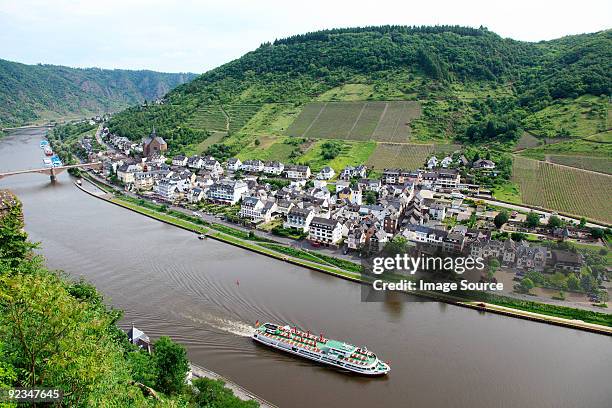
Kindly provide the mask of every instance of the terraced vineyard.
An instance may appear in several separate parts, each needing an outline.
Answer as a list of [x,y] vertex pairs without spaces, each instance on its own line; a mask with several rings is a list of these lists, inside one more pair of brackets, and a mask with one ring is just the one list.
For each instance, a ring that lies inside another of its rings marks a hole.
[[430,144],[401,144],[379,143],[367,162],[367,166],[371,166],[375,169],[394,168],[416,169],[424,166],[425,162],[434,152],[434,145]]
[[228,128],[228,116],[229,118],[229,129],[231,133],[239,130],[261,109],[261,105],[257,104],[240,104],[226,105],[222,106],[217,104],[201,105],[187,122],[191,128],[199,130],[220,131],[226,131]]
[[187,122],[187,125],[194,129],[200,130],[225,131],[227,126],[227,118],[223,111],[219,105],[203,105],[198,108]]
[[262,105],[258,104],[234,104],[232,105],[224,105],[223,108],[229,117],[229,132],[235,132],[239,130],[261,109]]
[[612,174],[612,158],[604,157],[581,156],[575,155],[549,155],[548,160],[554,163],[583,169],[593,171],[609,174]]
[[578,216],[584,216],[612,224],[612,206],[610,206],[610,197],[612,197],[612,176],[563,167],[552,164],[517,156],[515,156],[513,163],[513,181],[519,184],[523,202],[534,205]]
[[291,136],[317,138],[355,140],[373,140],[387,142],[406,142],[411,134],[410,121],[421,116],[421,107],[419,102],[407,101],[396,101],[390,102],[378,101],[360,102],[318,102],[306,104],[300,114],[286,132]]
[[375,169],[394,168],[415,169],[424,167],[426,161],[434,154],[439,157],[452,153],[461,148],[461,145],[453,144],[406,144],[378,143],[374,152],[369,158],[367,164]]

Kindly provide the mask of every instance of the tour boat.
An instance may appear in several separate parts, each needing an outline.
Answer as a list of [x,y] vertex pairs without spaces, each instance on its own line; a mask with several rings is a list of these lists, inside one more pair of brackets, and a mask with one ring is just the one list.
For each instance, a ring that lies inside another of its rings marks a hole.
[[389,364],[380,360],[375,354],[364,347],[359,347],[339,341],[324,338],[322,334],[318,336],[287,325],[283,326],[271,323],[265,323],[260,325],[257,321],[252,339],[262,344],[315,361],[349,371],[369,376],[386,375],[390,370]]

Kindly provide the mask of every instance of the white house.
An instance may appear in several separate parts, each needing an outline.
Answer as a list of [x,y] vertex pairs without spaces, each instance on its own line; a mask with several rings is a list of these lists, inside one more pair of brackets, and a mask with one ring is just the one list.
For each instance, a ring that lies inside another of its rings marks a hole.
[[158,181],[158,183],[153,187],[153,191],[161,197],[167,200],[171,201],[175,199],[177,195],[177,184],[176,180],[168,179],[163,179]]
[[272,219],[272,215],[277,209],[275,201],[264,201],[257,197],[247,197],[242,200],[241,207],[239,214],[241,217],[250,219],[254,222],[260,222],[258,221],[268,222]]
[[231,158],[227,161],[227,165],[226,166],[228,170],[233,171],[237,171],[241,169],[242,162],[237,158]]
[[204,161],[200,156],[196,155],[191,157],[190,157],[187,162],[187,166],[194,169],[199,169],[203,168],[204,162]]
[[401,233],[410,241],[420,243],[426,243],[431,244],[442,245],[444,239],[448,235],[447,231],[440,230],[420,225],[411,225]]
[[451,157],[450,156],[446,156],[446,157],[442,159],[441,163],[440,163],[443,168],[445,168],[449,167],[452,163],[453,161]]
[[447,209],[445,205],[438,203],[433,203],[429,208],[429,213],[432,219],[439,220],[437,221],[442,221],[445,219],[446,215],[446,209]]
[[358,185],[361,190],[368,191],[373,191],[378,193],[380,190],[382,185],[381,184],[381,180],[379,179],[360,179],[358,183]]
[[224,179],[216,182],[210,186],[206,196],[209,200],[221,203],[235,205],[248,190],[248,186],[244,181]]
[[287,215],[287,221],[283,224],[284,228],[291,228],[298,229],[304,232],[307,232],[309,228],[311,222],[314,217],[314,210],[311,208],[305,209],[294,206],[289,211]]
[[203,189],[198,187],[197,187],[190,190],[187,196],[188,201],[191,203],[195,203],[199,202],[203,199],[205,198],[205,193]]
[[173,166],[181,166],[183,167],[187,165],[187,161],[188,161],[187,157],[183,155],[180,155],[173,158],[172,163]]
[[328,166],[326,166],[318,173],[316,178],[319,180],[328,180],[332,179],[335,175],[335,173],[334,169]]
[[259,160],[247,160],[241,164],[241,170],[245,171],[246,172],[255,173],[262,172],[264,167],[263,161]]
[[153,175],[149,172],[135,172],[134,175],[134,188],[141,190],[151,190],[154,184],[154,180]]
[[284,169],[284,164],[278,161],[268,161],[264,163],[263,171],[264,173],[270,175],[274,175],[276,176],[281,175]]
[[210,156],[203,159],[202,168],[208,170],[212,173],[216,175],[220,175],[223,174],[223,169],[221,165],[214,157]]
[[484,159],[479,159],[474,162],[472,166],[475,169],[494,169],[496,166],[494,162],[490,160]]
[[311,175],[311,171],[309,166],[299,165],[291,165],[284,168],[287,175],[287,178],[292,179],[308,179]]
[[432,169],[438,166],[438,159],[434,156],[433,156],[428,160],[427,165],[427,167],[430,169]]
[[130,163],[125,163],[117,168],[117,178],[126,185],[133,184],[135,180],[135,173],[142,171],[142,167],[138,164]]
[[314,217],[310,223],[308,239],[312,242],[320,243],[327,246],[332,245],[337,245],[342,238],[342,224],[337,220],[318,217]]
[[343,180],[349,180],[352,178],[358,177],[361,178],[365,178],[367,174],[367,167],[364,165],[360,165],[355,167],[351,166],[348,166],[344,168],[340,174],[339,178]]

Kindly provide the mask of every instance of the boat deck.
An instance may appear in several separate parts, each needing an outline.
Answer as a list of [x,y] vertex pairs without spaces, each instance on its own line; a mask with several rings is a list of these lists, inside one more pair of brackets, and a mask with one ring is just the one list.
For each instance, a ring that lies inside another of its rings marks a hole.
[[[328,353],[335,354],[341,359],[357,365],[368,366],[376,363],[377,357],[372,353],[347,343],[335,340],[328,339],[295,329],[286,329],[279,327],[272,333],[268,332],[264,326],[261,326],[257,329],[261,335],[273,338],[294,346],[318,353]],[[344,355],[339,354],[335,350],[344,351]]]

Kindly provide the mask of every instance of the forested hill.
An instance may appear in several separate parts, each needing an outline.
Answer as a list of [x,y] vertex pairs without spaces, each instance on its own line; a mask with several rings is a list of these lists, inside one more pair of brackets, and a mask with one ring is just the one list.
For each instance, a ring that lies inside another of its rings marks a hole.
[[93,68],[83,69],[51,65],[27,65],[0,59],[0,128],[27,123],[38,120],[53,119],[62,117],[91,115],[117,111],[146,100],[150,101],[161,97],[177,86],[194,78],[196,74],[184,73],[162,73],[150,71],[110,70]]
[[[431,117],[430,123],[420,123],[419,138],[440,137],[474,141],[500,136],[504,139],[513,139],[530,115],[560,100],[572,100],[583,95],[609,95],[612,91],[612,31],[566,37],[551,41],[531,43],[504,38],[486,29],[449,26],[424,27],[382,26],[329,30],[299,35],[267,43],[237,59],[210,71],[170,92],[167,97],[169,103],[164,107],[132,108],[116,116],[111,125],[113,130],[135,139],[144,136],[154,120],[159,131],[179,146],[194,143],[205,137],[211,110],[208,105],[249,105],[234,131],[239,132],[256,110],[255,105],[291,103],[295,108],[314,100],[416,100],[423,102],[423,121]],[[277,107],[278,116],[267,116],[257,131],[274,135],[278,129],[265,125],[295,118],[287,109]],[[533,119],[530,126],[548,126]]]

